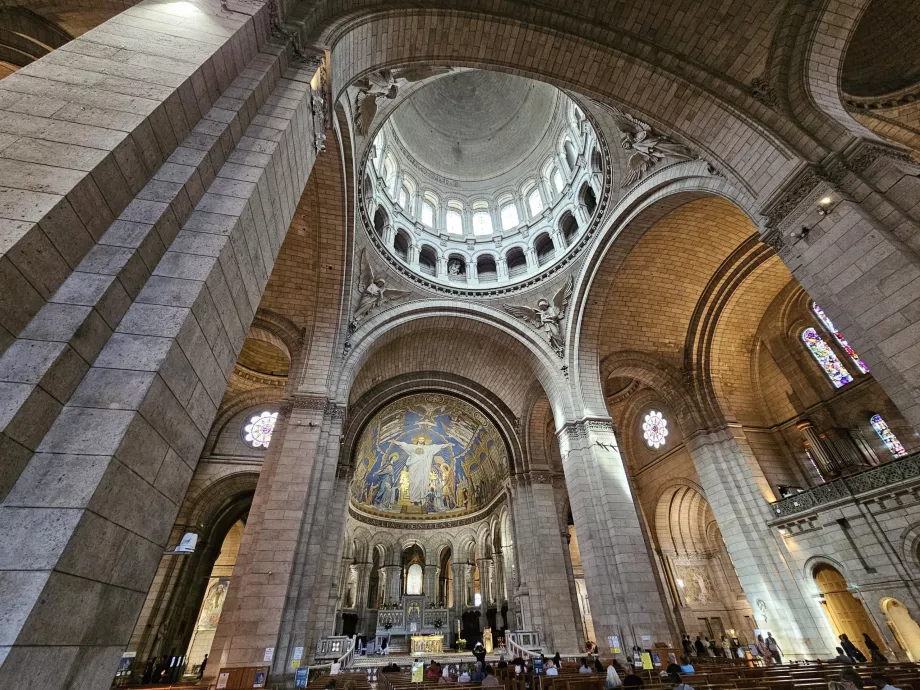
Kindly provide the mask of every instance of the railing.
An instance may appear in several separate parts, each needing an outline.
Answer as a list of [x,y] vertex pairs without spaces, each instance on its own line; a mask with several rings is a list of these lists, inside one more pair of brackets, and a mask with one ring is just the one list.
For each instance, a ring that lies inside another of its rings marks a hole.
[[771,512],[775,518],[786,517],[811,510],[827,504],[912,479],[920,478],[920,452],[846,477],[842,477],[770,504]]
[[340,669],[345,669],[350,666],[354,659],[356,648],[357,637],[353,636],[348,639],[344,654],[337,658],[335,661],[324,664],[317,664],[311,665],[311,676],[315,670],[321,675],[323,671],[331,671],[333,665],[338,663]]
[[542,652],[539,643],[539,633],[526,631],[512,632],[508,631],[506,634],[506,647],[508,652],[512,658],[519,656],[524,659],[537,656]]

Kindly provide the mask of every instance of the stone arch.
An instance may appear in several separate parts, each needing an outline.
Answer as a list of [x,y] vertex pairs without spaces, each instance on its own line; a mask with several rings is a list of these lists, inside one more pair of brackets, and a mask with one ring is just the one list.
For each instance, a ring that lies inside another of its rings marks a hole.
[[621,269],[643,236],[663,218],[680,207],[693,201],[710,198],[725,199],[750,218],[754,203],[749,196],[723,178],[710,176],[704,165],[697,161],[669,166],[652,174],[633,189],[619,202],[616,215],[598,236],[577,278],[566,332],[567,352],[576,353],[569,365],[578,384],[575,393],[581,406],[595,414],[607,414],[603,393],[603,381],[598,366],[605,353],[600,352],[602,335],[604,331],[604,312],[609,294]]
[[[779,114],[763,108],[747,91],[715,70],[685,69],[679,77],[658,66],[674,62],[661,47],[632,33],[605,27],[603,44],[586,35],[591,23],[571,21],[570,16],[546,11],[540,14],[541,26],[520,21],[526,15],[514,3],[493,4],[469,3],[470,15],[462,13],[463,7],[451,10],[407,9],[398,15],[378,7],[351,7],[347,3],[329,4],[308,14],[294,7],[289,19],[301,21],[304,38],[331,47],[335,98],[346,86],[368,72],[387,67],[434,62],[456,66],[498,69],[540,80],[596,98],[625,105],[653,122],[662,114],[655,94],[679,90],[686,102],[682,112],[707,111],[712,117],[659,124],[663,130],[684,140],[697,142],[708,158],[718,160],[728,169],[741,169],[743,178],[757,180],[752,161],[746,164],[739,159],[742,151],[753,149],[765,151],[765,157],[776,163],[790,162],[794,145],[819,153],[809,139],[783,125]],[[574,76],[567,67],[573,56],[596,68]],[[737,146],[715,136],[715,131],[736,131],[741,141]],[[460,26],[467,27],[480,38],[472,43]],[[540,51],[527,50],[526,45],[536,42],[545,47]],[[637,80],[653,88],[635,90]],[[547,59],[547,56],[568,56],[565,60]],[[387,41],[378,39],[386,32]],[[508,55],[518,56],[510,63]]]
[[671,482],[659,492],[656,504],[655,525],[656,537],[662,550],[674,553],[688,553],[707,552],[714,549],[708,540],[709,524],[716,521],[701,489],[696,483],[686,479],[679,479]]
[[913,575],[914,579],[920,579],[920,521],[916,521],[909,526],[904,530],[899,541],[902,562]]
[[227,425],[239,414],[248,408],[264,405],[281,405],[282,389],[274,387],[262,387],[251,390],[245,390],[225,397],[217,416],[209,431],[202,453],[202,458],[214,452],[215,446],[223,433],[227,431]]
[[[456,356],[459,351],[443,348],[443,342],[456,341],[457,333],[463,333],[470,342],[489,343],[490,349],[467,350],[470,360],[486,368],[500,356],[508,356],[516,361],[515,383],[511,388],[519,388],[524,373],[538,381],[550,395],[555,417],[560,421],[570,414],[571,407],[566,391],[565,377],[560,370],[558,357],[550,350],[548,342],[535,330],[522,323],[515,323],[495,309],[475,304],[462,304],[445,300],[425,300],[401,305],[399,309],[385,309],[369,318],[352,336],[353,345],[343,364],[336,388],[336,398],[342,400],[359,396],[370,386],[368,381],[359,381],[359,377],[374,360],[375,355],[400,338],[412,338],[417,347],[429,347],[420,338],[425,334],[440,333],[442,351]],[[475,380],[483,375],[470,369],[457,370],[454,364],[444,363],[448,371]],[[500,378],[487,382],[495,391]],[[515,391],[515,398],[521,400],[520,391]],[[394,370],[388,377],[402,372]]]

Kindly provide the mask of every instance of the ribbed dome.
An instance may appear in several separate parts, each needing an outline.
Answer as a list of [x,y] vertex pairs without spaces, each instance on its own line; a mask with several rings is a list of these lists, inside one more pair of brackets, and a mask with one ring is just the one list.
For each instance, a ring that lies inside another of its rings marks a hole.
[[408,151],[419,163],[437,174],[459,181],[482,180],[498,176],[515,168],[538,146],[548,144],[543,140],[552,123],[559,91],[547,84],[496,72],[484,71],[468,71],[437,79],[408,98],[393,115],[392,121],[401,141]]

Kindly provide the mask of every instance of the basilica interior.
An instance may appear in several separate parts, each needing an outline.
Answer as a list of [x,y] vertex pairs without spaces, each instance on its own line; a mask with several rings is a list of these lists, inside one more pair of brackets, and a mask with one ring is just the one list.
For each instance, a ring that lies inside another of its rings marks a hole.
[[697,0],[411,1],[201,0],[2,0],[0,18],[0,688],[91,689],[159,681],[225,683],[232,670],[261,668],[263,687],[294,688],[302,672],[373,655],[452,654],[482,641],[490,653],[576,656],[596,646],[602,658],[632,659],[632,649],[680,649],[684,635],[751,645],[770,630],[788,661],[830,658],[844,633],[869,657],[865,632],[892,662],[920,661],[920,5],[909,0],[796,0],[717,3]]

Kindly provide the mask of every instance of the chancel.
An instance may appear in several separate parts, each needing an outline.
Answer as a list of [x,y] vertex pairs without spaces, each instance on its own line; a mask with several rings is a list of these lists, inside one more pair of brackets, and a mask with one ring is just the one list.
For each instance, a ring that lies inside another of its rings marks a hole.
[[[422,662],[429,677],[518,687],[576,682],[600,690],[614,661],[660,690],[670,654],[698,688],[778,690],[860,680],[884,690],[917,686],[920,656],[920,22],[920,3],[904,0],[693,2],[686,0],[308,2],[304,0],[4,0],[0,22],[0,690],[93,690],[125,685],[242,688],[406,688]],[[559,654],[559,678],[533,680],[534,660]]]

